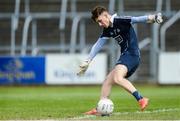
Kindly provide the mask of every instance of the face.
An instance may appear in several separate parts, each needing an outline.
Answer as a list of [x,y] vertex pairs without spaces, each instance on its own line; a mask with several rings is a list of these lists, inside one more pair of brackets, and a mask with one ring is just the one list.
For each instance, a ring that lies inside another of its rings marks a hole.
[[100,15],[99,15],[97,19],[96,20],[96,21],[100,27],[108,28],[110,25],[110,18],[108,13],[106,12],[104,12]]

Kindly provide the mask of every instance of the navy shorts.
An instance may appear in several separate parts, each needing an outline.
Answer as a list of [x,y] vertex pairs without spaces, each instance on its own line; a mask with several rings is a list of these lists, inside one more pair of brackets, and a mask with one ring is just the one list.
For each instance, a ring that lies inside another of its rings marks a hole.
[[131,76],[136,70],[138,67],[140,63],[140,56],[135,54],[131,54],[131,53],[127,51],[127,52],[124,53],[120,55],[120,57],[117,62],[116,65],[121,64],[126,66],[128,70],[126,77],[127,78]]

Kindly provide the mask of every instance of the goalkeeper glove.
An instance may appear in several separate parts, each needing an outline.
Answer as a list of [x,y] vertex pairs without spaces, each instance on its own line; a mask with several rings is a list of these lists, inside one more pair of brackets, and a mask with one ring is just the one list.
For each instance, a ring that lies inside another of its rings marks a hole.
[[160,13],[156,14],[155,13],[154,20],[155,22],[159,24],[163,22],[162,14]]
[[163,22],[162,14],[160,13],[152,15],[150,15],[148,17],[148,21],[146,22],[151,23],[158,23],[159,24]]
[[85,75],[84,74],[86,71],[90,63],[90,61],[88,60],[86,60],[82,62],[79,67],[79,70],[77,74],[79,76]]

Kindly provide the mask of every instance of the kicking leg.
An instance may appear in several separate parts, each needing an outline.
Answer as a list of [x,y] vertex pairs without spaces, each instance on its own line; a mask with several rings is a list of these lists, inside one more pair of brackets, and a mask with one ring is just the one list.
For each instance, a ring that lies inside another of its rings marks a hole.
[[103,99],[101,98],[105,98],[109,97],[111,90],[112,85],[115,83],[121,86],[130,93],[132,93],[136,91],[136,89],[132,84],[132,83],[128,81],[128,80],[124,78],[126,76],[127,70],[126,66],[122,65],[117,65],[108,75],[104,82],[103,83],[101,91],[101,97],[99,98]]
[[136,91],[136,88],[132,85],[133,84],[124,77],[127,75],[128,70],[126,66],[122,65],[121,66],[120,64],[116,66],[113,72],[114,72],[113,75],[113,79],[114,83],[115,83],[121,86],[130,93],[132,93]]
[[114,83],[115,83],[121,86],[130,93],[134,96],[139,103],[140,107],[142,111],[147,107],[148,103],[148,98],[143,98],[137,90],[132,84],[132,83],[125,78],[126,75],[128,70],[127,71],[127,67],[123,65],[120,64],[116,66],[113,72],[113,79]]
[[126,76],[127,72],[127,67],[123,65],[117,65],[108,75],[104,82],[102,86],[101,94],[101,98],[105,98],[109,97],[109,93],[110,95],[112,85],[115,83],[121,86],[130,93],[132,93],[136,91],[136,89],[132,84],[131,82],[124,78]]

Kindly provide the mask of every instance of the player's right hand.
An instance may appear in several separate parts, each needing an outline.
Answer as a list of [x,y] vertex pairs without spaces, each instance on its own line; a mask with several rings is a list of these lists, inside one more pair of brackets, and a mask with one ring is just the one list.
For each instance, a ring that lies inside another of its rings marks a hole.
[[79,76],[85,75],[84,74],[86,71],[90,63],[90,61],[86,60],[84,61],[80,64],[79,69],[77,73],[78,77]]

